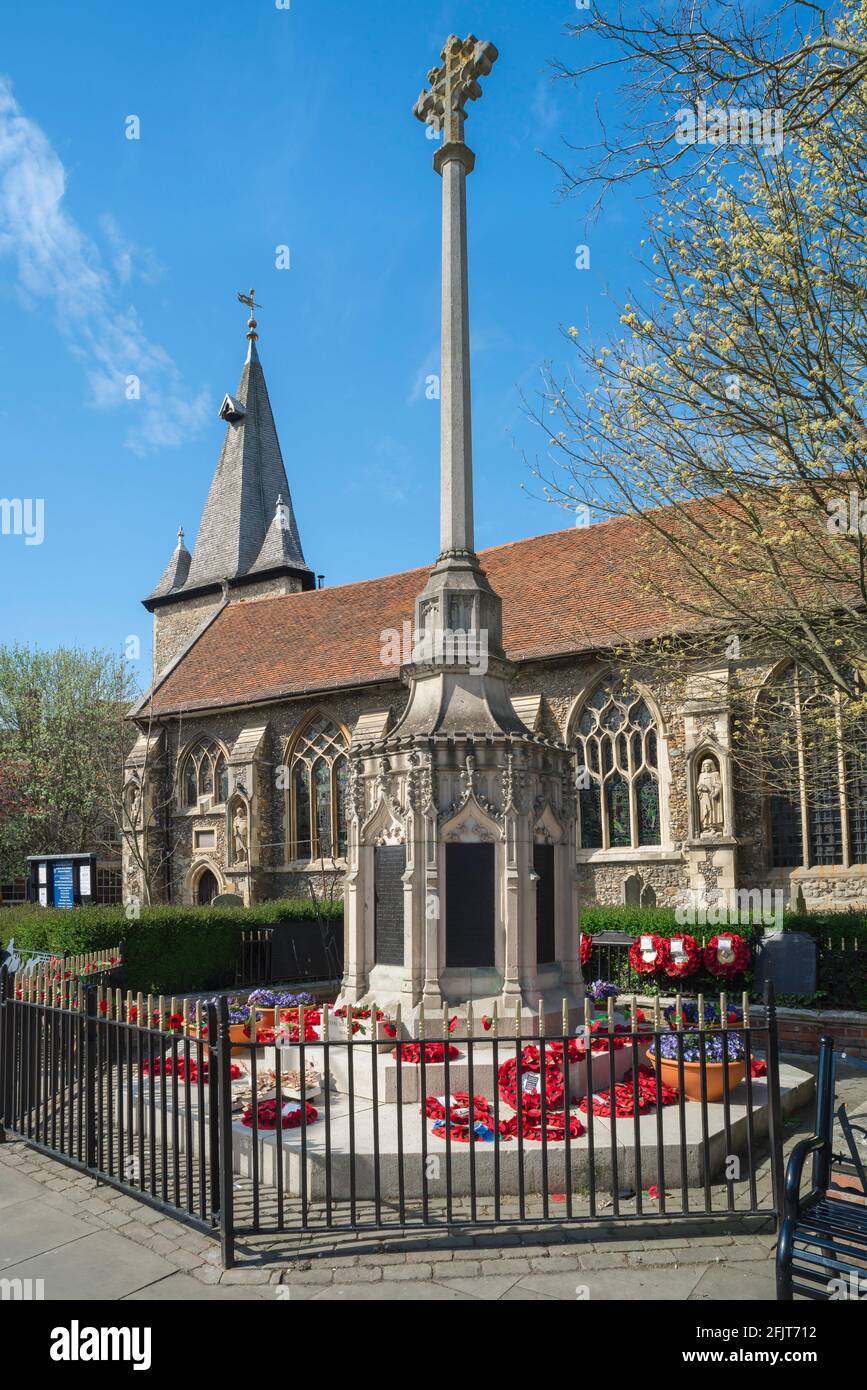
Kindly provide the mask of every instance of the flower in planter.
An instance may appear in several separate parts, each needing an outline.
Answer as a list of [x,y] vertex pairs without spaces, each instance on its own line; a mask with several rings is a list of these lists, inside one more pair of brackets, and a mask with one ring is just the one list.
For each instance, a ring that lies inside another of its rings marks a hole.
[[[685,1062],[699,1062],[702,1054],[701,1038],[704,1038],[704,1054],[708,1063],[719,1063],[724,1060],[723,1035],[719,1030],[708,1029],[702,1034],[698,1032],[687,1032],[680,1034],[672,1032],[662,1034],[659,1040],[660,1055],[664,1060],[677,1061],[679,1056],[679,1039],[683,1039],[683,1057]],[[744,1055],[744,1046],[741,1034],[737,1032],[729,1032],[726,1037],[725,1055],[730,1062],[742,1059]]]
[[293,993],[286,991],[277,993],[273,997],[274,1006],[281,1009],[288,1008],[297,1008],[302,1005],[306,1007],[314,1004],[314,997],[308,992]]
[[588,988],[588,993],[596,1004],[604,1003],[609,997],[615,999],[619,996],[620,990],[615,984],[598,979],[592,982]]
[[269,1008],[274,1006],[276,1001],[276,997],[273,991],[267,988],[258,988],[249,994],[247,1002],[249,1006],[254,1007]]

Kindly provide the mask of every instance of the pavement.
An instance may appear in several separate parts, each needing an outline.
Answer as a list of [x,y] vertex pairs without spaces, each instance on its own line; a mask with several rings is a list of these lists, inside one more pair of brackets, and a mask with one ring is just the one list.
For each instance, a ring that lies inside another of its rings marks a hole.
[[[43,1280],[38,1291],[47,1300],[303,1300],[651,1300],[656,1301],[773,1300],[775,1233],[768,1219],[732,1214],[711,1220],[639,1219],[618,1226],[603,1214],[591,1222],[406,1232],[275,1232],[239,1239],[236,1268],[223,1271],[215,1239],[14,1140],[0,1145],[0,1280]],[[847,1101],[851,1114],[867,1113],[867,1075],[863,1071],[839,1080],[838,1095]],[[785,1149],[813,1128],[811,1110],[787,1121]],[[767,1195],[771,1177],[766,1163],[756,1174],[760,1193]]]

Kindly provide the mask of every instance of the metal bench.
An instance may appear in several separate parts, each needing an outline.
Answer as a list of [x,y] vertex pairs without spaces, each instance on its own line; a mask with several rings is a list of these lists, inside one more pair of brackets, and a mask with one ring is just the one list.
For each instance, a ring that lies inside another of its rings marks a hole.
[[[847,1190],[867,1198],[867,1176],[857,1140],[867,1133],[863,1126],[852,1124],[842,1104],[836,1113],[848,1152],[833,1152],[833,1133],[836,1068],[833,1039],[825,1036],[820,1040],[815,1134],[795,1145],[790,1155],[785,1178],[784,1219],[776,1250],[777,1300],[791,1301],[795,1294],[815,1300],[858,1297],[867,1294],[867,1205],[833,1194]],[[804,1166],[809,1155],[813,1158],[810,1192],[800,1195]],[[846,1189],[834,1181],[835,1167],[855,1182]],[[849,1062],[859,1066],[867,1064],[848,1058]]]

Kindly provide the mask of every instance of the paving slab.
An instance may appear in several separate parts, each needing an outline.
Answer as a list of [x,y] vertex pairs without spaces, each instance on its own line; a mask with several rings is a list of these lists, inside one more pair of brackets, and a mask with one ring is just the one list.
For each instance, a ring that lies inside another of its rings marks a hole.
[[775,1263],[771,1259],[764,1261],[753,1261],[727,1265],[723,1263],[707,1268],[688,1297],[692,1300],[719,1300],[758,1301],[775,1300]]
[[4,1165],[0,1172],[0,1211],[16,1203],[29,1200],[44,1202],[46,1195],[46,1189],[44,1185],[19,1172],[11,1165]]
[[477,1278],[446,1278],[444,1274],[437,1274],[436,1282],[443,1287],[484,1301],[499,1300],[517,1283],[517,1275],[487,1275]]
[[[321,1289],[313,1295],[313,1301],[475,1301],[470,1295],[446,1287],[442,1284],[428,1280],[421,1282],[399,1282],[384,1281],[370,1285],[357,1284],[347,1285],[335,1285]],[[295,1296],[295,1286],[293,1286],[293,1299]]]
[[535,1273],[522,1277],[511,1292],[513,1297],[522,1289],[543,1294],[554,1299],[576,1301],[585,1286],[589,1292],[589,1301],[679,1301],[688,1298],[702,1276],[702,1266],[658,1269],[621,1269],[578,1271],[547,1274]]
[[187,1274],[177,1273],[156,1281],[125,1296],[124,1301],[240,1301],[275,1301],[277,1295],[273,1286],[208,1286]]
[[21,1278],[43,1278],[46,1301],[71,1300],[75,1302],[97,1300],[117,1300],[159,1279],[176,1274],[175,1268],[165,1260],[112,1231],[86,1229],[87,1234],[64,1245],[7,1267],[6,1274]]
[[0,1229],[0,1268],[8,1269],[22,1261],[56,1249],[93,1233],[93,1226],[46,1204],[43,1200],[29,1198],[4,1208]]

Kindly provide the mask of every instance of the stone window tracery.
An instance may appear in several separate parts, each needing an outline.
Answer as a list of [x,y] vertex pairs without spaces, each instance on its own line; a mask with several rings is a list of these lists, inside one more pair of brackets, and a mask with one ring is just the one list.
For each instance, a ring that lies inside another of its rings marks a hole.
[[217,743],[202,740],[189,750],[184,759],[179,781],[182,803],[188,807],[195,807],[200,797],[207,795],[213,796],[216,804],[224,804],[228,797],[229,784],[228,769],[225,754]]
[[290,803],[290,858],[310,861],[322,858],[343,858],[346,853],[346,797],[348,778],[347,740],[337,725],[323,715],[317,715],[305,726],[292,749],[289,771]]
[[661,844],[657,730],[653,716],[639,690],[627,684],[601,684],[588,699],[580,713],[575,734],[579,781],[579,844],[582,849],[637,848]]

